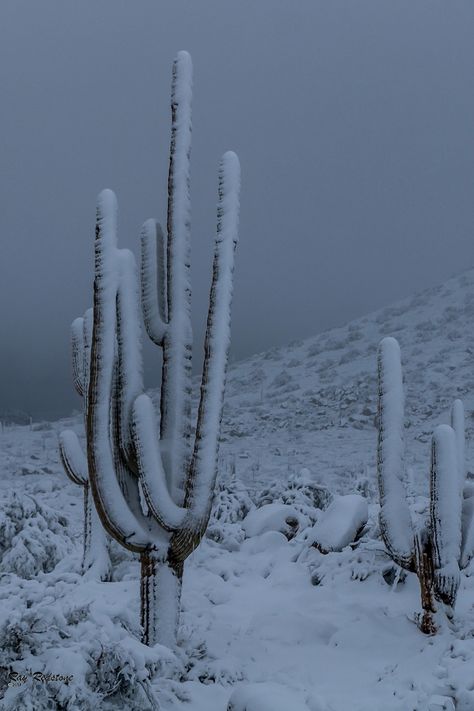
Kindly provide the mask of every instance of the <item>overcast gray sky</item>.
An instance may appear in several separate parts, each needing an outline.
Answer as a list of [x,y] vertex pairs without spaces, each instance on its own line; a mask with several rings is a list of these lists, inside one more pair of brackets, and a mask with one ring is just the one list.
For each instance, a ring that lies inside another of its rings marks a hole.
[[[192,184],[194,310],[197,353],[201,352],[215,222],[217,163],[225,149],[237,151],[242,165],[241,234],[236,271],[232,355],[235,359],[333,327],[474,265],[474,3],[442,0],[40,0],[2,0],[0,7],[0,408],[19,407],[38,417],[63,414],[80,405],[71,385],[68,324],[91,304],[93,228],[96,195],[104,186],[115,189],[120,206],[120,243],[137,251],[140,224],[150,215],[164,219],[169,130],[170,65],[178,49],[188,49],[194,61]],[[148,358],[148,385],[157,383],[159,372]]]

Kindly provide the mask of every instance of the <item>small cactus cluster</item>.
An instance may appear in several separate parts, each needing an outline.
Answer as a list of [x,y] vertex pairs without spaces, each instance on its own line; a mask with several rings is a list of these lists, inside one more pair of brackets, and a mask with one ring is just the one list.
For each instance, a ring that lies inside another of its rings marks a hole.
[[464,443],[465,439],[464,410],[461,400],[454,401],[451,412],[451,424],[437,425],[431,439],[430,502],[429,520],[419,527],[414,526],[406,494],[404,464],[404,398],[400,346],[394,338],[388,337],[381,341],[378,352],[378,432],[377,469],[380,498],[380,528],[387,551],[396,564],[408,571],[415,572],[419,578],[423,613],[419,618],[420,630],[431,635],[436,631],[433,615],[436,611],[435,600],[444,604],[448,616],[452,616],[460,581],[460,570],[466,566],[474,553],[474,501],[471,497],[471,488],[465,481]]

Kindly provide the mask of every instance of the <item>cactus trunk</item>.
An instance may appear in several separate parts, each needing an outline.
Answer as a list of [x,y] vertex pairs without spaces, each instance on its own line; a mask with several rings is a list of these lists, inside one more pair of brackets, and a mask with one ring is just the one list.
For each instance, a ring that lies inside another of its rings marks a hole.
[[423,612],[419,617],[419,626],[421,631],[426,634],[434,634],[436,631],[436,626],[433,619],[433,615],[436,611],[433,598],[433,567],[431,545],[429,537],[423,532],[420,532],[415,535],[415,567],[420,586],[421,602]]
[[176,642],[176,637],[178,628],[182,581],[182,565],[177,567],[168,560],[152,549],[143,552],[140,557],[141,571],[140,589],[141,593],[141,622],[143,633],[142,640],[144,644],[151,646],[158,643],[168,647],[173,647]]

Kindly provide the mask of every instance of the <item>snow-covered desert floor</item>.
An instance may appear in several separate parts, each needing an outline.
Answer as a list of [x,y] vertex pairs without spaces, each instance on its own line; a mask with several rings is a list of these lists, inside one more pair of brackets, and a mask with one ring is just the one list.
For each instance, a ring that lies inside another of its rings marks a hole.
[[[474,270],[437,287],[328,333],[233,364],[229,372],[220,460],[220,483],[208,533],[185,567],[179,649],[175,654],[162,647],[148,648],[139,642],[139,562],[115,544],[110,547],[115,569],[111,583],[80,576],[83,519],[82,490],[67,479],[58,456],[58,433],[68,426],[84,437],[80,414],[56,423],[33,423],[30,427],[6,426],[0,434],[0,625],[1,709],[162,709],[168,711],[225,711],[232,693],[234,711],[254,710],[367,711],[473,711],[474,702],[474,566],[464,570],[453,621],[440,612],[436,636],[424,636],[415,624],[421,601],[416,576],[387,576],[391,563],[380,538],[375,467],[376,445],[376,348],[382,336],[395,336],[401,344],[405,378],[408,493],[413,511],[422,516],[427,507],[430,435],[435,425],[448,421],[452,399],[461,398],[466,406],[467,468],[471,472],[474,398]],[[310,545],[311,529],[332,496],[357,493],[368,499],[370,520],[360,539],[340,552],[324,555]],[[299,526],[290,541],[276,522],[280,505],[292,506]],[[62,675],[52,681],[34,672]]]

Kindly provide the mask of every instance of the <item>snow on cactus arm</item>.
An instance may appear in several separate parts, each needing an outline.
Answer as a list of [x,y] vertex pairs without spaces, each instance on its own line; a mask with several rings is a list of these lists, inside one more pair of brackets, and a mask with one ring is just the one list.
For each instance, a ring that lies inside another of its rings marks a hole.
[[88,477],[87,460],[82,449],[76,433],[71,430],[63,430],[59,436],[59,447],[61,460],[66,473],[73,483],[83,486],[88,485]]
[[456,445],[458,460],[460,486],[461,492],[463,490],[466,476],[465,463],[465,416],[463,403],[460,399],[456,399],[452,405],[451,414],[451,424],[456,436]]
[[195,443],[186,490],[185,505],[190,511],[190,520],[199,521],[203,534],[209,518],[217,472],[217,462],[230,338],[231,304],[232,300],[234,259],[238,235],[240,179],[240,168],[239,161],[235,153],[227,151],[222,158],[219,171],[218,218],[209,309],[205,341],[205,353]]
[[436,597],[445,603],[453,606],[455,602],[460,580],[459,565],[461,542],[461,508],[462,504],[461,495],[458,483],[458,461],[455,431],[448,425],[439,425],[434,431],[432,442],[430,493],[431,505],[430,509],[433,550],[434,576],[434,589]]
[[111,413],[110,400],[113,384],[116,332],[116,300],[118,284],[118,265],[116,239],[116,220],[117,206],[114,192],[105,189],[99,196],[97,208],[93,321],[93,329],[87,424],[89,477],[96,507],[106,530],[130,549],[139,552],[148,546],[149,537],[129,508],[121,490],[115,471],[114,460],[109,438]]
[[461,551],[460,566],[462,569],[466,567],[474,555],[474,499],[473,495],[463,499],[462,506],[462,542]]
[[153,343],[159,346],[163,346],[167,328],[168,315],[167,311],[166,252],[165,238],[160,224],[153,219],[149,219],[144,223],[141,234],[141,296],[143,317],[147,333]]
[[336,497],[322,515],[315,525],[309,539],[315,547],[323,553],[339,551],[354,541],[367,522],[368,518],[368,509],[367,500],[359,495],[347,495]]
[[79,317],[72,322],[71,329],[72,362],[73,378],[74,387],[81,398],[84,394],[84,383],[83,379],[84,369],[84,348],[83,325],[83,318]]
[[91,349],[92,341],[93,317],[93,309],[91,308],[84,313],[83,320],[83,341],[84,345],[83,356],[84,371],[83,380],[84,384],[83,405],[84,413],[87,413],[90,370]]
[[378,429],[377,470],[380,495],[380,525],[384,542],[390,555],[397,564],[407,569],[413,569],[414,547],[414,537],[412,523],[403,481],[404,465],[404,398],[400,351],[398,343],[394,338],[388,337],[380,342],[378,353]]
[[133,407],[133,420],[132,429],[141,484],[147,504],[152,514],[163,527],[168,531],[178,528],[183,521],[186,511],[175,504],[169,493],[162,461],[158,438],[158,429],[152,400],[145,394],[141,394],[135,401]]
[[131,429],[131,415],[134,400],[143,392],[142,360],[141,343],[139,297],[137,284],[138,280],[135,258],[129,250],[119,249],[116,255],[119,273],[117,293],[117,332],[118,354],[118,379],[117,383],[119,444],[124,460],[130,463],[133,458],[133,447]]
[[178,505],[183,502],[185,474],[190,461],[191,435],[191,405],[192,341],[190,263],[190,167],[191,133],[192,66],[191,57],[186,51],[178,53],[173,65],[171,107],[172,111],[172,126],[168,183],[167,244],[167,271],[168,325],[163,347],[163,372],[161,398],[161,439],[167,442],[168,459],[166,468],[169,475],[172,496]]

